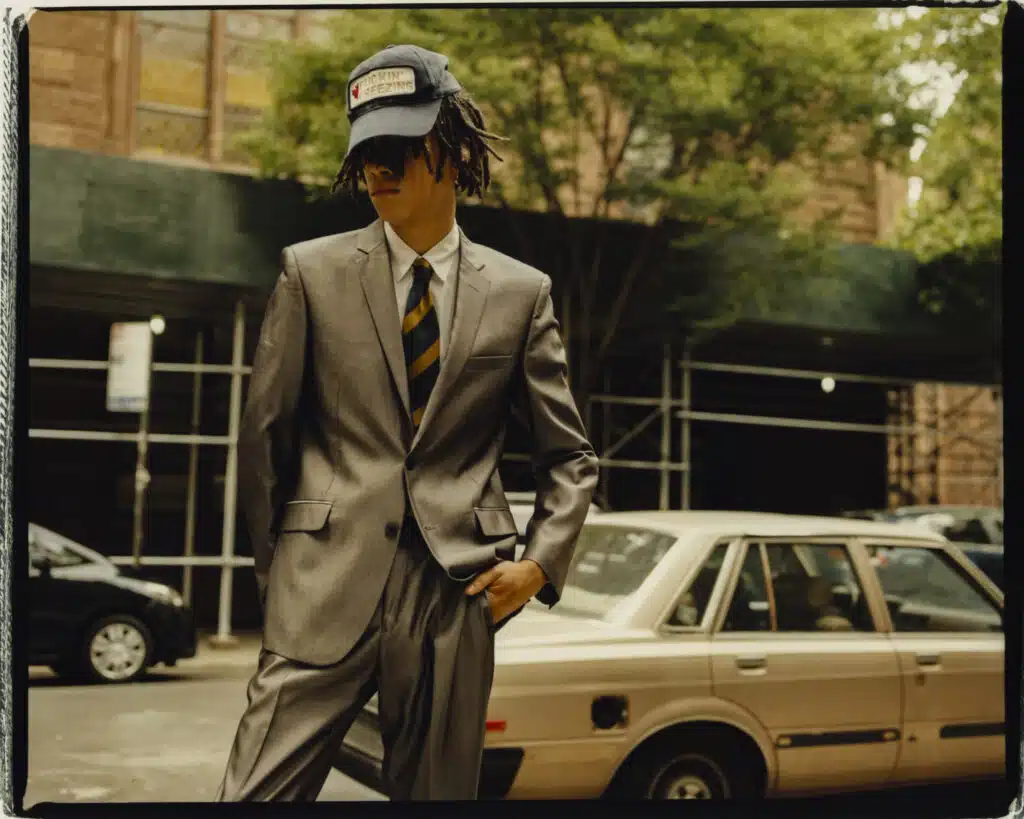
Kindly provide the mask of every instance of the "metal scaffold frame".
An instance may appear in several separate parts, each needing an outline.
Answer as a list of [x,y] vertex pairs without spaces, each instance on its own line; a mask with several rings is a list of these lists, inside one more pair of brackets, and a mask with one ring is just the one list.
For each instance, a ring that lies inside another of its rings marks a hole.
[[[935,427],[914,422],[908,397],[911,388],[927,381],[857,374],[720,363],[692,359],[690,345],[684,345],[680,359],[675,360],[671,344],[663,348],[660,397],[640,397],[611,394],[611,373],[605,372],[604,392],[591,396],[583,410],[589,428],[598,406],[602,412],[602,438],[598,453],[601,470],[600,496],[606,497],[611,470],[646,470],[660,473],[658,506],[664,510],[671,509],[671,474],[681,473],[679,508],[690,509],[693,474],[690,466],[692,423],[712,422],[880,434],[892,437],[897,454],[906,455],[900,450],[901,442],[914,443],[919,435],[935,433]],[[185,546],[183,556],[112,556],[115,565],[182,566],[184,596],[190,601],[192,569],[196,567],[220,567],[221,575],[216,641],[230,642],[234,569],[253,566],[253,558],[234,554],[237,492],[237,440],[242,408],[242,379],[251,373],[251,366],[244,364],[245,312],[241,302],[235,308],[231,365],[204,364],[202,334],[197,335],[195,363],[153,363],[152,372],[194,373],[190,434],[158,434],[142,428],[139,432],[114,432],[54,429],[30,429],[28,437],[36,439],[125,442],[139,442],[140,437],[153,444],[176,444],[190,446]],[[890,395],[890,416],[899,415],[896,423],[872,424],[701,411],[693,410],[692,374],[699,371],[717,372],[768,378],[833,379],[838,382],[874,383],[894,388]],[[221,552],[220,556],[194,555],[197,462],[199,446],[224,446],[226,450]],[[201,402],[201,376],[206,374],[231,376],[228,431],[226,435],[202,435],[198,433]],[[660,419],[659,459],[653,461],[616,457],[629,443],[634,441]],[[107,370],[108,362],[55,359],[29,359],[31,369]],[[649,408],[644,417],[613,440],[612,410],[616,407]],[[1002,499],[1002,420],[999,414],[997,434],[973,437],[999,447],[998,480]],[[680,459],[672,460],[674,425],[678,431]],[[531,460],[526,454],[506,453],[502,460],[521,462]],[[678,370],[678,397],[674,388],[673,370]],[[1001,414],[1001,390],[994,388]]]
[[[234,568],[253,565],[252,557],[236,557],[234,551],[237,492],[237,442],[242,406],[242,378],[251,373],[251,366],[244,365],[245,325],[245,310],[242,302],[237,302],[234,309],[232,360],[230,366],[203,363],[203,335],[197,333],[195,363],[154,362],[151,366],[152,373],[194,373],[190,434],[166,434],[149,432],[144,412],[138,432],[115,432],[88,430],[30,428],[29,439],[68,440],[104,442],[133,442],[144,447],[149,443],[187,445],[190,449],[184,556],[178,557],[132,555],[110,557],[117,565],[178,566],[183,567],[183,595],[191,603],[192,568],[199,566],[220,566],[221,572],[217,641],[231,642],[231,612]],[[196,492],[199,446],[225,446],[226,454],[221,549],[220,557],[194,556]],[[231,376],[228,435],[202,435],[198,433],[201,402],[201,378],[203,374]],[[30,369],[85,370],[104,371],[110,369],[108,361],[33,358],[29,360]]]
[[[684,343],[681,357],[675,364],[679,371],[679,396],[675,397],[672,382],[673,358],[671,346],[666,344],[663,352],[662,393],[659,397],[633,397],[611,394],[606,373],[604,393],[591,395],[586,408],[586,418],[593,418],[595,406],[600,405],[603,411],[602,440],[599,459],[602,470],[600,494],[607,498],[607,483],[611,469],[646,469],[660,472],[659,509],[670,510],[670,475],[680,471],[682,478],[678,509],[691,508],[693,472],[691,465],[691,434],[693,421],[888,435],[897,442],[909,439],[913,447],[920,436],[937,434],[936,424],[948,419],[932,418],[930,423],[917,423],[906,400],[906,393],[915,386],[926,385],[937,388],[942,385],[995,390],[1001,394],[1000,388],[953,382],[880,376],[851,373],[723,363],[693,360],[690,345]],[[717,372],[771,378],[793,378],[819,381],[828,377],[837,382],[874,384],[893,388],[904,411],[897,423],[873,424],[745,414],[697,411],[693,409],[692,374],[698,371]],[[619,460],[611,457],[661,418],[660,460]],[[612,437],[611,410],[614,406],[649,407],[651,411],[613,442]],[[998,431],[994,435],[962,434],[962,438],[999,447],[998,474],[992,477],[999,485],[998,497],[1002,503],[1002,437],[1001,398],[997,398]],[[680,459],[672,461],[672,417],[679,421]],[[527,460],[522,456],[515,456],[515,460]]]

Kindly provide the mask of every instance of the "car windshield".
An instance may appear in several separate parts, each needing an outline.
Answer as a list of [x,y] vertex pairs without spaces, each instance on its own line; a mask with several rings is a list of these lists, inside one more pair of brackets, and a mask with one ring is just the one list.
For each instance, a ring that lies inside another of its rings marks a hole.
[[582,529],[567,576],[561,600],[556,609],[560,614],[600,619],[606,618],[615,606],[636,592],[673,545],[676,538],[665,534],[634,527],[588,524]]
[[31,559],[34,565],[46,561],[51,567],[58,568],[92,564],[101,564],[109,562],[105,557],[52,531],[31,523],[29,529],[29,543]]

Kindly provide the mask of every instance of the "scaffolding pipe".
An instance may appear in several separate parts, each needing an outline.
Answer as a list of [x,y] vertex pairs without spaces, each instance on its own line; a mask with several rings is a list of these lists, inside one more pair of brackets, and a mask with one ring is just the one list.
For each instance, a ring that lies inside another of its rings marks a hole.
[[[90,441],[107,442],[138,442],[142,437],[141,433],[122,433],[88,430],[30,429],[28,438],[39,439]],[[210,444],[227,445],[231,443],[229,436],[178,434],[146,433],[146,443],[187,444]]]
[[663,414],[661,410],[656,410],[648,415],[631,429],[620,437],[616,443],[603,450],[602,457],[610,457],[620,450],[637,437],[656,419]]
[[[663,349],[661,427],[661,460],[663,464],[669,462],[671,455],[671,392],[672,388],[671,371],[672,367],[671,352],[671,345],[666,343]],[[663,468],[660,474],[659,497],[659,509],[663,511],[670,509],[669,495],[671,476],[671,471]]]
[[[180,373],[199,372],[213,374],[250,374],[252,370],[251,365],[239,365],[168,363],[152,363],[152,372],[176,372]],[[29,368],[44,369],[92,370],[106,370],[109,366],[109,362],[101,360],[87,360],[34,358],[29,360]]]
[[[196,508],[198,457],[199,452],[198,443],[190,443],[184,553],[187,559],[194,554],[196,519]],[[201,416],[202,373],[197,370],[193,377],[192,411],[191,418],[191,435],[199,435]],[[192,563],[184,563],[182,594],[187,604],[192,605]],[[202,364],[204,353],[204,340],[202,330],[196,333],[195,352],[195,364]]]
[[689,361],[690,370],[696,370],[777,377],[795,378],[817,380],[827,377],[840,381],[889,385],[897,385],[938,384],[961,387],[978,387],[983,385],[976,383],[959,382],[924,378],[907,378],[892,376],[875,376],[852,373],[845,373],[764,366],[731,364],[700,361]]
[[691,502],[691,441],[690,437],[691,431],[690,419],[692,394],[691,377],[692,368],[691,353],[691,342],[688,338],[684,342],[681,366],[681,390],[682,394],[681,429],[681,459],[686,468],[682,473],[681,494],[681,510],[689,510]]
[[[611,445],[611,407],[607,404],[603,404],[603,409],[601,457],[605,456]],[[606,465],[599,460],[599,484],[601,488],[600,494],[605,506],[609,506],[610,480],[610,475],[608,471],[600,468]],[[610,370],[606,368],[603,379],[603,386],[606,393],[611,390],[611,383]]]
[[[145,566],[220,567],[226,566],[235,568],[250,567],[254,565],[254,558],[246,556],[232,556],[229,560],[219,556],[193,556],[188,558],[173,556],[142,556],[138,564]],[[106,556],[107,560],[117,565],[131,565],[135,562],[133,556]]]
[[931,427],[905,427],[882,424],[874,424],[847,422],[819,421],[807,419],[797,419],[781,417],[748,415],[724,413],[687,411],[679,410],[676,415],[692,420],[751,425],[768,426],[835,431],[866,432],[889,434],[914,431],[918,429],[931,430]]
[[[609,466],[629,469],[648,470],[657,471],[663,469],[674,471],[684,471],[689,467],[685,464],[670,462],[615,459],[598,457],[598,465],[602,467]],[[530,456],[518,453],[506,453],[502,455],[502,461],[528,463],[533,460]]]
[[150,361],[146,385],[146,400],[139,417],[139,431],[136,437],[137,454],[134,481],[132,552],[135,567],[139,568],[144,534],[144,509],[150,478],[147,468],[148,456],[149,407],[152,393],[152,365]]
[[218,626],[215,642],[223,644],[234,642],[231,632],[231,620],[233,581],[233,568],[226,563],[233,557],[234,550],[237,486],[237,445],[240,422],[242,397],[242,380],[241,365],[244,353],[245,329],[244,304],[240,301],[235,304],[232,364],[235,370],[231,380],[229,412],[229,439],[226,462],[224,496],[224,509],[222,535],[222,556],[225,562],[221,575]]

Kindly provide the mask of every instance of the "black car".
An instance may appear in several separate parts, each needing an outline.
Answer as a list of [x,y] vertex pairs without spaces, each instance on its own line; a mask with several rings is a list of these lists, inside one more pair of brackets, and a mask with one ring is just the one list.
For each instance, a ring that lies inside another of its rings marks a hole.
[[29,600],[30,604],[29,665],[49,665],[58,675],[98,682],[128,682],[139,678],[152,666],[159,663],[170,665],[196,654],[196,632],[192,613],[176,590],[168,586],[128,576],[104,556],[43,527],[29,523]]

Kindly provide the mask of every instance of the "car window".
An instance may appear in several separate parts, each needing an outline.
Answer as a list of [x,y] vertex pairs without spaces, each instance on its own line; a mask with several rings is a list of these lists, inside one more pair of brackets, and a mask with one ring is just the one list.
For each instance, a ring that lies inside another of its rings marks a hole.
[[712,592],[718,579],[729,547],[729,543],[722,543],[717,545],[682,595],[666,623],[671,626],[692,627],[701,624],[705,616]]
[[1003,555],[1001,551],[987,550],[983,551],[979,548],[969,549],[963,549],[969,559],[991,579],[1001,590],[1005,591],[1003,572]]
[[955,542],[982,544],[992,543],[992,539],[982,521],[975,517],[957,521],[943,530],[942,534],[948,539]]
[[674,537],[645,529],[585,524],[579,537],[558,608],[559,613],[601,618],[609,614],[612,608],[627,597],[635,593],[676,541]]
[[853,568],[847,547],[840,543],[771,543],[767,548],[776,615],[776,629],[781,632],[874,631],[874,624],[861,585]]
[[725,619],[723,626],[723,631],[733,632],[772,631],[771,610],[760,547],[754,544],[748,547]]
[[999,609],[944,550],[905,546],[874,546],[869,549],[892,619],[894,630],[898,632],[989,632],[1002,630],[1002,615]]
[[86,564],[89,560],[59,541],[47,538],[37,533],[30,533],[29,540],[29,546],[30,562],[33,567],[39,568],[46,562],[53,568],[61,568]]

